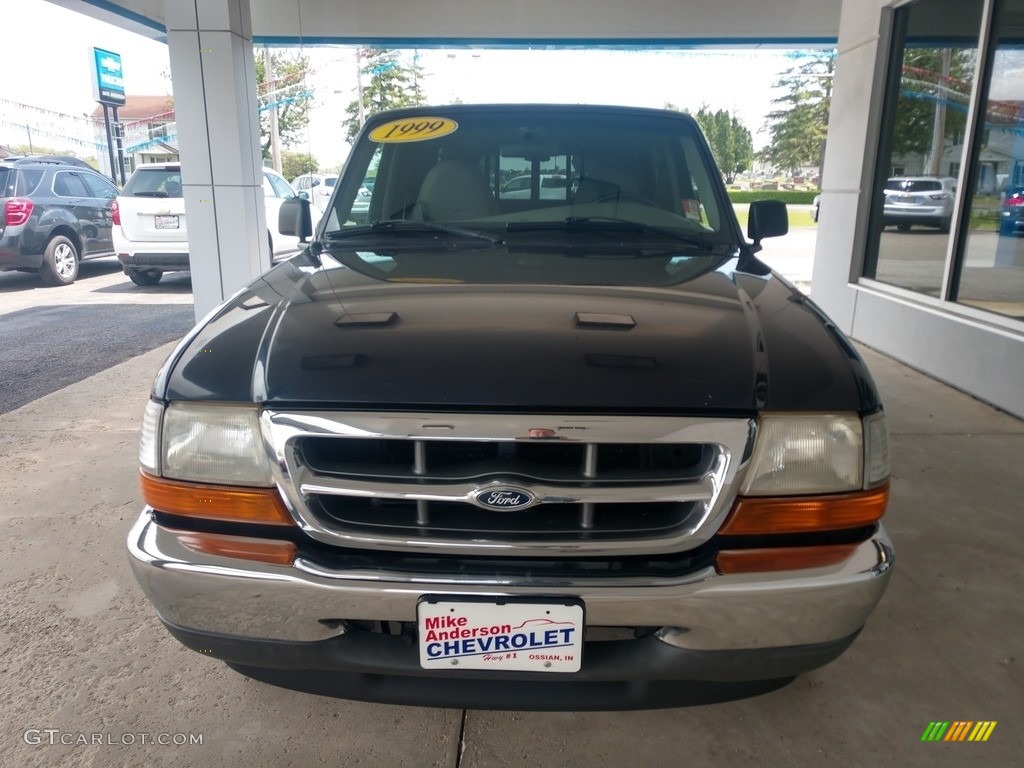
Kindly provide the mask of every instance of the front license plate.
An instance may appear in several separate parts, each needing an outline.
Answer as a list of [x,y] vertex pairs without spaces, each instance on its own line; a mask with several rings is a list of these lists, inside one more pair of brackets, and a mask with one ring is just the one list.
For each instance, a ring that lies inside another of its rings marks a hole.
[[582,601],[573,598],[523,601],[514,598],[482,600],[424,596],[417,605],[420,664],[425,669],[483,669],[499,671],[523,671],[571,673],[581,669],[584,627],[584,607]]
[[155,218],[155,229],[179,229],[179,217],[176,215],[157,215]]

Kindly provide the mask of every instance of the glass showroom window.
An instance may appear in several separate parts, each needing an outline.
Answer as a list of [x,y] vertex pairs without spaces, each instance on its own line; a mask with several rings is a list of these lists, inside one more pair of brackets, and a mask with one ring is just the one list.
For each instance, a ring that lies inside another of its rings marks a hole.
[[976,69],[983,0],[923,0],[897,9],[894,20],[894,36],[873,198],[872,237],[866,256],[864,276],[942,299],[951,245],[950,225],[961,191],[955,175],[966,161],[967,145],[964,140]]
[[958,302],[1019,319],[1024,319],[1024,51],[1020,44],[1024,30],[1024,0],[1009,0],[995,3],[989,55],[982,87],[981,108],[978,120],[980,137],[974,146],[969,185],[974,195],[969,202],[969,219],[962,256],[957,262],[949,298]]

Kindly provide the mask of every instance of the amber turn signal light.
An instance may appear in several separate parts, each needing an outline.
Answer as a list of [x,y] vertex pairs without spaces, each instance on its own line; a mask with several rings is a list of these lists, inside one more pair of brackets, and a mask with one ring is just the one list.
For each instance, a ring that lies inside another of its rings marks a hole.
[[753,535],[816,532],[855,528],[876,523],[884,514],[889,499],[889,484],[861,492],[815,496],[773,497],[742,497],[737,499],[728,517],[718,533],[725,535]]
[[141,485],[144,502],[157,510],[170,514],[224,521],[276,525],[294,525],[293,521],[276,489],[268,488],[246,488],[209,485],[169,480],[141,473]]
[[297,547],[293,542],[274,540],[265,540],[248,537],[181,531],[174,531],[178,539],[185,547],[197,552],[220,556],[250,560],[279,565],[291,565],[297,553]]
[[796,570],[830,566],[844,561],[852,555],[856,548],[856,544],[798,547],[763,548],[746,550],[728,550],[719,552],[716,558],[715,565],[717,571],[722,574],[752,573]]

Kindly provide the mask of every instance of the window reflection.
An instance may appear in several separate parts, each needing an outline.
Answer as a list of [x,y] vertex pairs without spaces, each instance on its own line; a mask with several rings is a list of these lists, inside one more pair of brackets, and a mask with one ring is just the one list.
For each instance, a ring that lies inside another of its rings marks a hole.
[[997,10],[991,75],[987,82],[981,135],[973,170],[976,187],[972,203],[964,253],[952,298],[964,304],[1024,320],[1024,50],[1020,47],[1024,26],[1024,1],[999,3]]
[[878,248],[866,261],[865,275],[884,282],[941,298],[950,244],[950,226],[958,195],[957,177],[967,152],[966,124],[976,65],[981,3],[965,3],[959,0],[925,0],[901,10],[903,27],[896,48],[899,64],[893,73],[885,125],[884,155],[880,157],[882,173],[875,198]]

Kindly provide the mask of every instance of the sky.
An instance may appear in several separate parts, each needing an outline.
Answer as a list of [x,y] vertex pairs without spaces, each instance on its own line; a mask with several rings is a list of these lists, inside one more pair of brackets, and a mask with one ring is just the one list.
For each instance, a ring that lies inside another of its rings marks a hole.
[[[778,74],[789,66],[785,51],[773,49],[661,51],[425,49],[404,54],[411,60],[413,56],[425,72],[424,87],[430,103],[530,102],[599,103],[660,107],[668,103],[694,111],[705,105],[734,113],[752,133],[756,149],[766,144],[765,115],[771,110],[772,86]],[[36,143],[58,145],[60,140],[46,136],[66,130],[54,116],[36,115],[29,130],[11,117],[11,101],[77,116],[95,109],[88,60],[93,46],[121,53],[127,94],[162,95],[171,93],[167,46],[41,0],[18,0],[5,10],[4,43],[0,48],[0,71],[6,73],[0,85],[0,143],[21,144],[32,127]],[[356,97],[356,66],[354,49],[347,47],[306,48],[313,70],[306,83],[316,97],[302,145],[289,148],[310,151],[324,167],[340,163],[348,153],[341,126],[345,105]]]

